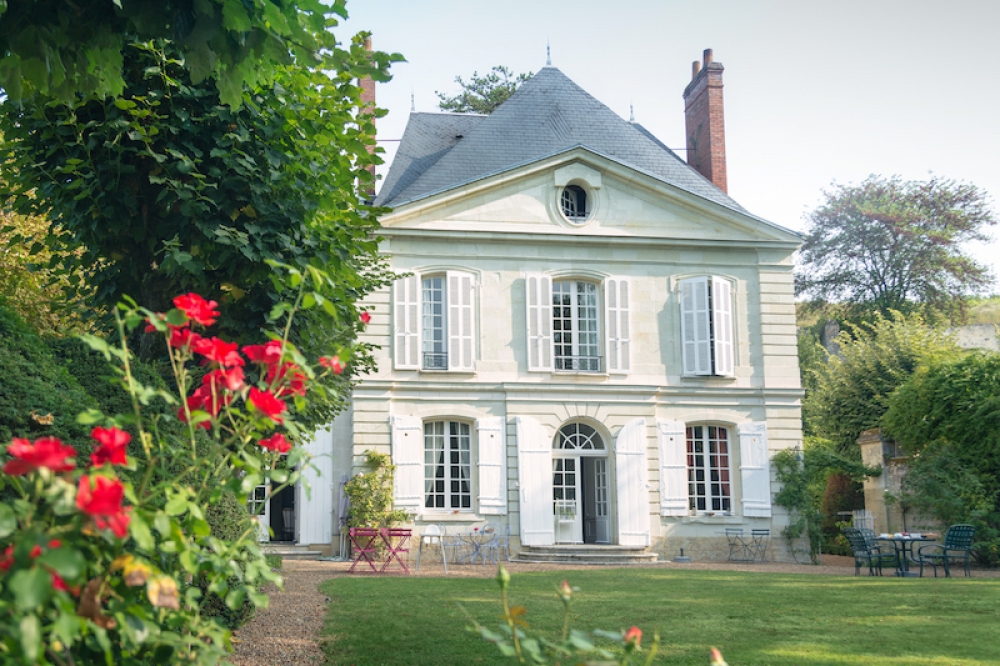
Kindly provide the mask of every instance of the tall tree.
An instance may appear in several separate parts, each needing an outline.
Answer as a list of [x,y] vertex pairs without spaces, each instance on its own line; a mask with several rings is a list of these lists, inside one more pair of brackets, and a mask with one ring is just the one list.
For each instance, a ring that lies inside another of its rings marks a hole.
[[103,96],[121,94],[126,86],[123,70],[125,48],[134,40],[173,39],[183,53],[182,66],[188,70],[195,84],[211,76],[225,105],[241,104],[244,87],[269,83],[280,66],[295,62],[305,67],[321,64],[321,51],[333,51],[336,43],[330,28],[337,24],[337,17],[346,17],[346,0],[333,0],[326,5],[318,0],[263,0],[239,2],[225,0],[0,0],[0,86],[10,99],[19,100],[37,93],[70,102],[76,94]]
[[985,230],[997,222],[987,194],[973,185],[936,177],[926,181],[904,181],[897,177],[883,178],[872,175],[858,185],[835,185],[825,193],[826,202],[808,216],[809,227],[800,254],[800,263],[796,278],[796,294],[812,298],[841,301],[865,309],[910,311],[920,307],[930,314],[961,314],[964,296],[983,291],[991,282],[988,269],[967,255],[963,244],[990,239]]
[[[15,212],[51,220],[48,235],[32,249],[55,248],[52,264],[69,274],[84,274],[82,281],[65,285],[71,297],[88,290],[95,311],[109,311],[126,294],[151,309],[167,310],[173,295],[192,291],[225,304],[216,332],[244,343],[262,341],[272,308],[283,298],[269,260],[304,270],[313,265],[333,276],[307,304],[314,308],[299,320],[294,339],[313,352],[326,353],[353,340],[361,324],[354,303],[388,278],[377,255],[377,212],[361,195],[373,178],[365,168],[381,159],[368,151],[374,139],[373,110],[359,114],[361,90],[356,79],[374,68],[386,79],[386,53],[371,61],[361,35],[335,54],[340,69],[289,67],[277,69],[275,83],[250,91],[245,104],[233,107],[222,104],[212,80],[194,84],[177,48],[169,42],[134,43],[125,50],[126,89],[120,97],[64,103],[3,104],[0,108],[0,128],[6,139],[0,146],[0,163],[10,182],[0,196]],[[149,336],[143,354],[148,359],[157,353]],[[364,368],[367,357],[363,352],[353,365]],[[328,411],[317,415],[318,423],[331,415]],[[330,410],[342,403],[335,397]]]
[[494,66],[487,75],[480,76],[475,71],[468,83],[459,76],[454,79],[463,90],[458,95],[450,96],[440,92],[435,92],[439,98],[439,108],[444,111],[459,113],[474,113],[486,115],[491,113],[512,95],[520,85],[532,77],[532,72],[522,73],[515,76],[511,70],[504,66]]

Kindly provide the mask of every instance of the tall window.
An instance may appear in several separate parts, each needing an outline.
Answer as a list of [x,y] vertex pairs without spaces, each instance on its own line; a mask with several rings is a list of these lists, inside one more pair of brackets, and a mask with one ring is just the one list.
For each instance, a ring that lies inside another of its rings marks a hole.
[[560,370],[601,371],[601,365],[598,322],[598,294],[597,285],[585,281],[553,281],[552,288],[553,320],[553,336],[555,356],[555,369]]
[[698,425],[686,427],[688,482],[689,508],[697,512],[731,512],[731,492],[729,438],[727,429],[719,426]]
[[422,368],[427,369],[448,369],[446,306],[445,293],[445,278],[441,276],[422,278]]
[[437,421],[424,423],[424,467],[425,507],[435,509],[472,510],[471,470],[471,429],[469,424],[452,421]]

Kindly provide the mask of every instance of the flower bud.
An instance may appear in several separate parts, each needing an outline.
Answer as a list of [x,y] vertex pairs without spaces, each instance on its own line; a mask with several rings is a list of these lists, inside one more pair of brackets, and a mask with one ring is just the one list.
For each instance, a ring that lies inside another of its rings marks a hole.
[[497,572],[496,579],[500,586],[502,590],[506,590],[509,584],[510,576],[506,569],[501,565],[500,565]]
[[711,666],[727,666],[727,664],[724,660],[720,652],[717,648],[713,647],[710,649]]
[[628,651],[631,651],[639,649],[642,635],[642,631],[636,626],[632,626],[629,630],[624,633],[623,640]]
[[568,603],[572,596],[572,589],[564,578],[558,592],[560,597],[564,603]]

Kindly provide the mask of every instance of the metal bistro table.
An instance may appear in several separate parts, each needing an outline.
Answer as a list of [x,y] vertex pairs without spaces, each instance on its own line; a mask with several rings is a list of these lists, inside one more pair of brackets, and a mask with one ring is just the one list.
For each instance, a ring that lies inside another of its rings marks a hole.
[[904,535],[893,535],[883,534],[876,537],[878,541],[892,542],[896,556],[896,576],[901,577],[917,577],[918,573],[909,571],[909,565],[913,561],[913,543],[919,543],[923,544],[935,541],[934,539],[922,535],[918,536]]

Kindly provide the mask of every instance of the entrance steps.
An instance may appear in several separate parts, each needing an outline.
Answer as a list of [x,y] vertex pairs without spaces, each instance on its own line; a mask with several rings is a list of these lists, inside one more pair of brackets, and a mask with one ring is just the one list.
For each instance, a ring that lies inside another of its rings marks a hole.
[[267,555],[276,555],[289,560],[295,559],[300,560],[317,560],[324,554],[320,551],[311,549],[307,546],[299,545],[292,542],[270,542],[261,544],[263,552]]
[[513,561],[528,563],[549,563],[623,566],[627,565],[656,563],[658,554],[641,547],[630,547],[614,545],[580,544],[571,545],[533,546],[522,546]]

